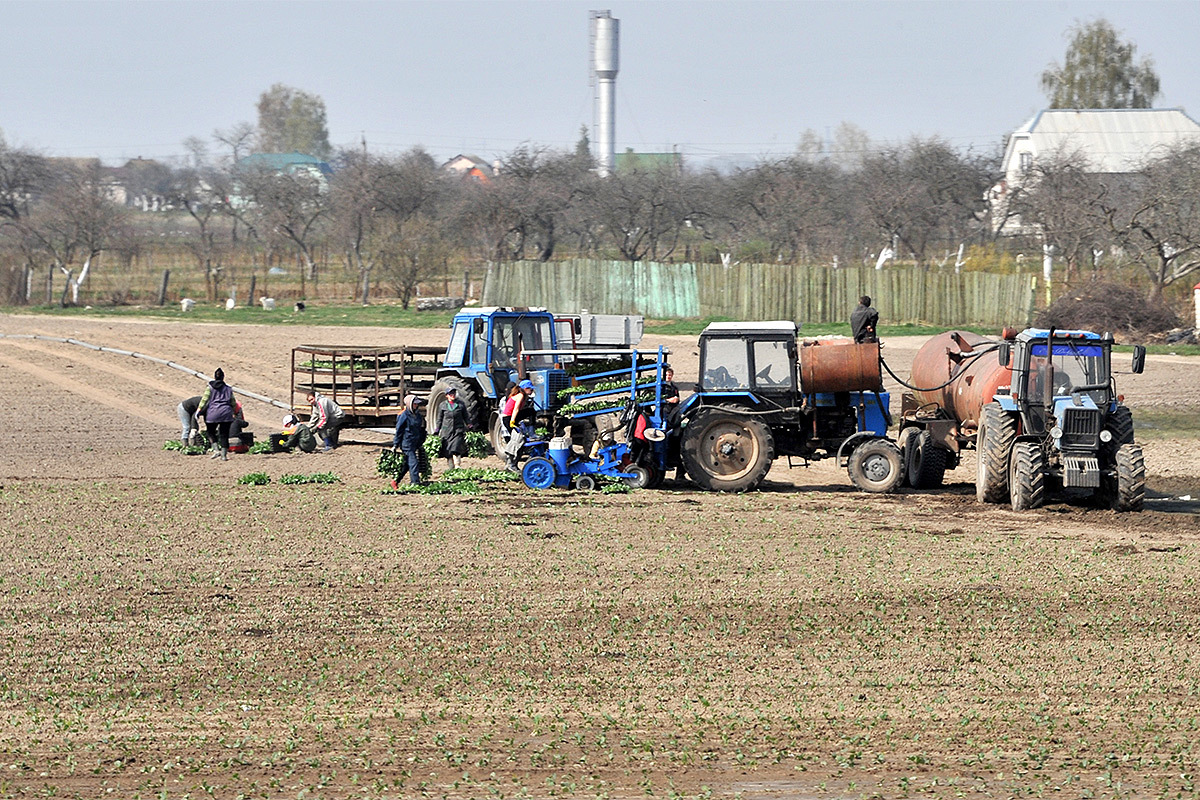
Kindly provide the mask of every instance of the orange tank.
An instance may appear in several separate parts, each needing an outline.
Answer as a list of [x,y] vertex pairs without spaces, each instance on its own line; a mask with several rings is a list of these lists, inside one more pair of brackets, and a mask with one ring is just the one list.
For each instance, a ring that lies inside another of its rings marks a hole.
[[936,404],[964,427],[973,427],[977,424],[983,404],[990,401],[999,388],[1010,386],[1012,373],[1009,367],[1000,365],[993,347],[997,341],[970,332],[950,331],[934,337],[924,344],[914,358],[909,383],[928,391],[911,391],[920,404]]
[[856,344],[851,339],[833,339],[801,344],[799,357],[801,387],[804,393],[826,393],[860,391],[882,391],[879,343]]

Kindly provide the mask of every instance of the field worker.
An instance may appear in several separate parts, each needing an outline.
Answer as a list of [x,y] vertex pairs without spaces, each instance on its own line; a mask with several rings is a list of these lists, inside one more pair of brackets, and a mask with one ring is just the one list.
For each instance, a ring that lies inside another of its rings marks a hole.
[[309,424],[315,434],[321,437],[323,444],[322,452],[329,453],[338,446],[339,431],[345,421],[345,414],[341,407],[331,399],[315,391],[307,394],[306,399],[313,410],[310,417]]
[[189,445],[194,436],[198,436],[200,427],[197,415],[202,396],[194,396],[184,400],[177,405],[177,412],[181,427],[181,442],[185,447]]
[[466,441],[467,417],[465,405],[458,401],[456,388],[452,386],[446,390],[444,399],[436,411],[434,435],[443,437],[445,453],[448,469],[460,468],[462,457],[468,450]]
[[531,421],[535,415],[533,404],[534,385],[527,379],[521,381],[518,385],[518,391],[512,399],[512,406],[508,418],[510,437],[504,449],[506,468],[510,471],[518,471],[518,467],[520,452],[525,442],[526,437],[521,427],[521,423]]
[[235,403],[232,390],[224,381],[224,374],[222,368],[217,368],[214,373],[214,378],[209,384],[201,398],[197,414],[204,417],[208,436],[213,448],[211,458],[219,458],[228,461],[229,433],[231,424],[235,416]]
[[300,422],[294,414],[288,414],[283,419],[283,427],[280,433],[271,435],[270,440],[273,452],[289,452],[294,448],[299,448],[302,452],[311,453],[316,450],[316,439],[310,427]]
[[664,364],[663,369],[664,381],[662,385],[661,396],[664,406],[662,410],[662,416],[668,429],[674,428],[678,423],[680,396],[680,392],[674,381],[674,370],[670,364]]
[[501,406],[499,418],[501,426],[502,439],[507,442],[511,435],[511,417],[514,406],[516,402],[516,396],[522,392],[516,382],[510,381],[507,385],[505,392],[505,398]]
[[419,409],[425,402],[414,395],[407,395],[404,399],[405,411],[398,416],[392,447],[393,452],[398,448],[403,452],[408,466],[411,485],[421,485],[420,464],[420,452],[426,438],[426,425],[425,420]]
[[869,296],[864,295],[860,299],[859,305],[855,308],[851,315],[850,322],[855,343],[872,343],[878,341],[876,330],[879,314],[871,305],[872,301]]

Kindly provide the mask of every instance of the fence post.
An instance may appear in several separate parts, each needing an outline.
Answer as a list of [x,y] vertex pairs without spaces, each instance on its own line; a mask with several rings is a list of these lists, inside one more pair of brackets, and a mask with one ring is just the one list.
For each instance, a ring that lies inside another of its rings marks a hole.
[[158,305],[161,306],[165,305],[170,271],[169,269],[163,271],[158,297]]
[[53,305],[53,288],[54,266],[52,263],[48,268],[46,284],[46,305],[49,306]]

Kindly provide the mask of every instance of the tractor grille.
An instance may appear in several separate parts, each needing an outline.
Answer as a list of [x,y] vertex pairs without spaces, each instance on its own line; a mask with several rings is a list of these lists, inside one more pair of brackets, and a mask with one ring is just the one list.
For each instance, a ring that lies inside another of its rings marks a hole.
[[1100,429],[1100,414],[1098,409],[1090,408],[1083,408],[1068,406],[1063,411],[1061,425],[1063,433],[1062,444],[1064,448],[1080,448],[1094,450],[1098,445],[1098,440]]

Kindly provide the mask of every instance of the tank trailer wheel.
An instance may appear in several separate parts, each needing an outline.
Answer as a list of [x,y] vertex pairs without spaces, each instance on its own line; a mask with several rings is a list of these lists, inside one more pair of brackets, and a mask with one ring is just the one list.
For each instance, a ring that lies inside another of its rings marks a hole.
[[899,449],[889,441],[881,439],[873,439],[855,448],[849,456],[847,469],[852,482],[859,490],[875,493],[889,493],[898,488],[904,479],[903,458]]
[[775,455],[773,438],[767,426],[760,421],[740,414],[736,411],[720,409],[706,409],[699,412],[684,429],[681,447],[681,457],[688,476],[701,488],[711,491],[739,492],[752,490],[760,484],[768,472]]
[[592,475],[579,475],[575,480],[575,489],[582,491],[591,491],[597,489],[597,481]]
[[985,404],[982,410],[976,439],[977,461],[976,494],[978,502],[989,503],[1000,503],[1008,499],[1009,493],[1008,481],[1010,456],[1017,432],[1017,419],[1005,413],[997,402]]
[[942,484],[946,468],[948,452],[935,444],[932,435],[927,431],[922,430],[909,438],[907,445],[907,477],[909,485],[916,489],[936,488]]
[[1010,506],[1015,512],[1041,507],[1044,503],[1046,468],[1045,456],[1038,444],[1034,442],[1018,442],[1013,445],[1009,475]]
[[1146,485],[1146,473],[1143,453],[1141,447],[1135,444],[1123,444],[1118,448],[1115,459],[1116,477],[1115,491],[1111,496],[1111,504],[1113,509],[1120,512],[1139,512],[1143,510]]
[[523,467],[521,474],[525,485],[533,489],[548,489],[554,485],[557,475],[555,465],[548,457],[535,457],[528,460]]

